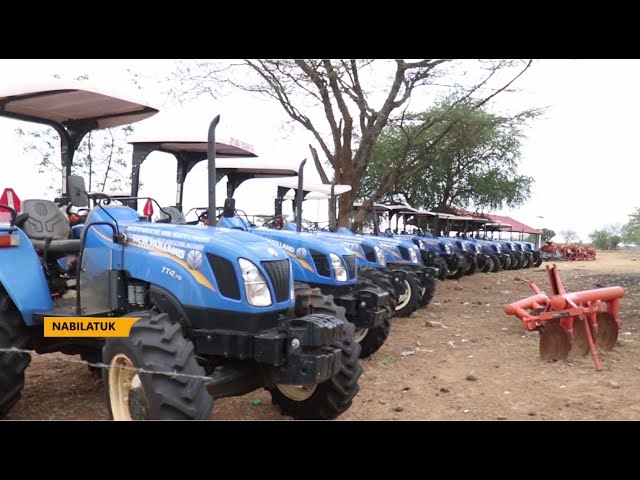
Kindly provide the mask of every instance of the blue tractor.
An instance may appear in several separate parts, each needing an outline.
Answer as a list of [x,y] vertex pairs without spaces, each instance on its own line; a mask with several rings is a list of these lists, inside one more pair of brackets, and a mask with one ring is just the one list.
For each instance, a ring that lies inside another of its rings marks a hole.
[[[395,238],[389,228],[385,233],[380,232],[378,210],[379,204],[372,203],[373,232],[367,234],[374,238],[382,245],[385,251],[387,264],[400,272],[404,272],[405,276],[404,283],[406,290],[403,298],[398,301],[409,315],[419,308],[428,305],[435,295],[439,271],[437,267],[425,266],[419,248],[411,240],[400,238]],[[354,208],[363,208],[363,203],[355,203]],[[347,232],[347,228],[340,228],[339,232]],[[383,211],[389,211],[383,204]]]
[[[437,216],[438,214],[431,212],[418,210],[405,205],[383,205],[376,205],[376,209],[389,212],[389,222],[392,223],[395,217],[396,227],[394,231],[394,236],[411,240],[420,250],[423,262],[427,265],[438,269],[438,278],[442,280],[449,278],[458,279],[468,273],[470,265],[466,253],[462,253],[459,247],[451,244],[450,240],[436,238],[428,232],[424,234],[420,228],[414,227],[412,233],[408,230],[412,227],[408,222],[422,220],[428,220]],[[402,217],[404,229],[399,231],[399,221]]]
[[[303,316],[313,311],[318,312],[335,309],[334,304],[344,309],[347,320],[355,326],[355,339],[361,346],[361,357],[366,357],[377,351],[384,343],[390,331],[394,308],[388,293],[366,279],[357,277],[355,253],[340,243],[331,242],[302,231],[299,225],[287,225],[278,209],[278,199],[276,199],[276,215],[265,221],[261,227],[254,225],[243,212],[236,210],[233,196],[237,188],[244,182],[251,179],[277,177],[283,175],[296,175],[297,171],[281,167],[270,167],[247,158],[222,161],[216,167],[216,181],[227,178],[227,196],[224,207],[217,220],[220,227],[252,233],[283,249],[290,259],[295,283],[296,313]],[[200,161],[206,159],[207,143],[204,139],[187,139],[182,143],[157,137],[157,141],[145,141],[129,140],[134,146],[132,196],[136,194],[138,187],[139,167],[149,153],[155,150],[171,153],[178,162],[176,211],[182,208],[182,194],[188,171]],[[199,221],[209,222],[207,210],[200,209]],[[174,213],[171,223],[186,223],[186,219]]]
[[[116,419],[207,419],[211,414],[214,398],[242,395],[263,387],[270,392],[274,403],[294,418],[335,418],[347,410],[359,389],[358,382],[362,369],[359,360],[360,346],[353,340],[354,328],[344,320],[344,310],[331,304],[324,310],[301,316],[294,315],[294,286],[291,262],[284,250],[253,234],[215,227],[215,221],[207,227],[152,222],[127,204],[138,198],[117,198],[85,191],[83,178],[71,175],[73,155],[84,135],[92,130],[126,124],[156,114],[157,109],[82,85],[0,92],[0,115],[52,126],[60,134],[63,180],[61,197],[54,202],[42,199],[24,200],[21,216],[12,211],[11,222],[0,227],[0,300],[0,402],[0,414],[4,416],[19,399],[30,357],[28,351],[77,354],[101,369],[109,417]],[[51,337],[44,334],[45,317],[109,317],[116,325],[135,316],[129,337]],[[209,185],[215,185],[217,116],[210,124],[208,139]],[[68,204],[87,209],[83,220],[80,238],[73,238],[65,211]],[[209,210],[215,219],[215,188],[209,190]],[[66,270],[57,260],[67,256]]]
[[392,263],[388,269],[385,254],[385,249],[373,237],[356,235],[346,228],[338,232],[336,225],[336,202],[337,196],[351,189],[350,185],[338,185],[316,184],[305,182],[300,182],[300,178],[275,178],[265,181],[274,184],[278,188],[275,203],[275,218],[282,217],[282,206],[289,191],[293,189],[292,208],[295,216],[302,210],[297,206],[303,199],[308,199],[310,195],[329,200],[329,219],[328,226],[320,229],[318,222],[312,222],[300,219],[294,224],[288,224],[289,228],[295,230],[297,225],[306,224],[305,230],[325,239],[342,244],[351,250],[355,256],[358,277],[366,279],[389,293],[396,316],[403,317],[413,312],[406,309],[405,295],[407,290],[405,271],[394,268]]

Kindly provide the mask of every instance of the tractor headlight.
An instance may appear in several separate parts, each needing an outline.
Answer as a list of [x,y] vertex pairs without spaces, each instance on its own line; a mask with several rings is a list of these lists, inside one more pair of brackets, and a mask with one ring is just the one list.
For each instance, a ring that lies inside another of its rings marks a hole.
[[330,258],[332,267],[334,272],[334,276],[337,281],[342,282],[346,282],[348,278],[347,275],[347,271],[342,261],[339,256],[333,253],[329,253]]
[[445,244],[444,243],[443,248],[446,254],[451,254],[452,252],[452,250],[450,246],[451,245]]
[[460,246],[461,250],[466,252],[468,249],[467,250],[467,245],[463,243],[460,243]]
[[386,267],[386,261],[384,253],[382,248],[378,246],[374,246],[374,249],[377,263],[384,267]]
[[476,253],[479,254],[481,253],[481,249],[479,245],[474,245]]
[[422,250],[427,250],[427,246],[425,242],[421,240],[419,242],[419,248]]
[[501,253],[501,246],[499,245],[495,245],[495,248],[497,253]]
[[410,259],[412,263],[418,263],[418,258],[417,249],[411,248],[409,250]]
[[240,257],[238,261],[244,283],[245,291],[248,303],[254,306],[268,306],[272,304],[271,294],[265,279],[255,264],[250,261]]

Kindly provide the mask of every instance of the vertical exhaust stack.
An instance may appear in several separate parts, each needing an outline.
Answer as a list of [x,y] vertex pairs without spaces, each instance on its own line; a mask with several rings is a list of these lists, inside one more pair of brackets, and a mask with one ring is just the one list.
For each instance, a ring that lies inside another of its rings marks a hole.
[[208,161],[208,198],[209,202],[208,207],[208,222],[209,226],[215,226],[217,222],[216,215],[216,187],[217,183],[216,172],[216,143],[215,131],[220,119],[220,115],[217,115],[210,124],[208,132],[208,145],[207,149]]
[[303,170],[306,163],[307,159],[304,159],[301,163],[299,167],[298,174],[298,188],[296,194],[296,231],[301,233],[302,211],[302,204],[304,195],[303,186]]

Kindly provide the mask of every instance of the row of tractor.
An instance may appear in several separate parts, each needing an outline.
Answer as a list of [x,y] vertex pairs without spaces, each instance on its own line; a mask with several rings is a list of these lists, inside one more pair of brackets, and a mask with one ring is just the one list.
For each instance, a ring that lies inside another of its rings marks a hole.
[[[390,226],[395,222],[395,229],[388,228],[383,234],[391,238],[407,240],[418,246],[424,263],[437,269],[439,280],[456,279],[479,272],[498,272],[502,270],[515,270],[540,266],[543,260],[542,253],[532,242],[502,239],[501,225],[486,218],[463,216],[418,210],[404,205],[373,204],[373,209],[377,216],[386,217]],[[374,231],[378,232],[379,228],[377,220],[374,224]]]
[[[131,194],[111,194],[87,191],[84,179],[74,174],[74,156],[83,138],[92,131],[143,121],[159,111],[145,103],[84,84],[54,84],[33,88],[24,86],[0,93],[0,116],[51,126],[60,136],[61,195],[54,199],[36,198],[23,200],[19,209],[13,204],[0,204],[1,211],[9,212],[9,221],[0,224],[0,416],[5,416],[19,400],[32,354],[56,352],[80,356],[103,380],[107,410],[112,419],[209,419],[215,399],[266,389],[283,412],[298,419],[334,419],[347,410],[358,392],[362,367],[360,359],[377,351],[388,337],[395,316],[407,316],[430,302],[436,291],[438,269],[425,266],[417,244],[400,238],[376,237],[332,229],[311,231],[302,228],[302,204],[307,188],[300,169],[262,166],[249,143],[217,137],[218,115],[200,132],[179,139],[175,129],[146,138],[129,139],[133,146]],[[152,197],[139,196],[141,166],[155,150],[171,154],[177,161],[176,205],[162,206]],[[253,178],[271,178],[279,184],[273,216],[257,227],[235,206],[234,191],[242,183]],[[188,221],[182,203],[185,179],[195,164],[205,161],[209,188],[205,207],[192,209],[197,218]],[[107,325],[131,325],[127,335],[89,334],[48,335],[46,324],[80,319],[111,320]],[[296,221],[288,222],[280,212],[284,196],[292,190],[296,197]],[[228,192],[223,207],[217,207],[215,186],[225,177]]]
[[[20,398],[32,352],[79,355],[103,381],[108,414],[113,419],[203,419],[211,417],[214,399],[245,394],[264,387],[285,414],[302,419],[334,419],[349,409],[358,391],[362,367],[360,359],[374,354],[387,340],[395,317],[407,317],[433,300],[439,280],[476,273],[540,266],[541,256],[531,243],[489,239],[487,221],[417,211],[405,206],[373,204],[373,232],[357,233],[337,225],[336,198],[350,186],[314,184],[304,181],[304,161],[296,168],[263,164],[249,143],[217,136],[218,116],[206,128],[181,137],[177,124],[150,136],[128,139],[133,148],[130,193],[111,194],[87,191],[83,177],[74,174],[74,156],[84,136],[95,130],[142,122],[160,110],[101,88],[59,83],[0,92],[0,116],[51,126],[61,136],[61,195],[53,200],[41,198],[23,200],[20,207],[2,203],[0,210],[9,213],[9,222],[0,223],[0,417],[6,415]],[[140,196],[141,167],[154,151],[170,154],[176,161],[176,198],[173,206],[163,206],[151,196]],[[272,214],[263,217],[259,225],[234,205],[237,187],[252,179],[261,179],[278,187]],[[46,323],[58,319],[103,319],[130,324],[135,319],[127,336],[91,335],[47,336]],[[205,206],[187,209],[182,205],[186,179],[195,165],[206,161],[209,188]],[[303,219],[303,202],[312,192],[329,198],[329,225],[324,228]],[[383,212],[403,218],[405,228],[416,226],[415,219],[428,217],[435,222],[428,231],[417,227],[410,233],[381,232],[379,225]],[[225,178],[227,196],[218,208],[215,185]],[[293,217],[283,216],[283,203],[292,197]]]

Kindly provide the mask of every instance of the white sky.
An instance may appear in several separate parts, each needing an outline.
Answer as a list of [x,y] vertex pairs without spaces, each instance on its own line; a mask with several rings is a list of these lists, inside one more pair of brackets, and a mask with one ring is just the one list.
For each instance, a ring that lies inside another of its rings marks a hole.
[[[558,232],[572,228],[586,242],[588,233],[609,223],[626,223],[628,214],[640,205],[635,129],[637,113],[640,109],[640,60],[540,60],[513,86],[520,89],[519,93],[503,95],[497,103],[500,108],[511,109],[548,106],[547,115],[532,122],[523,145],[521,171],[535,178],[532,197],[521,208],[494,213],[509,215],[533,227],[548,227]],[[154,78],[164,77],[173,67],[174,62],[169,60],[0,60],[0,89],[26,80],[45,79],[56,72],[66,79],[87,73],[92,83],[104,82],[132,89],[127,67],[144,75],[144,88],[136,94],[162,109],[161,113],[146,121],[135,124],[137,134],[169,127],[166,118],[205,132],[214,113],[221,113],[220,132],[252,143],[261,159],[288,163],[296,167],[303,158],[308,158],[304,176],[314,180],[318,179],[307,145],[313,140],[302,128],[287,126],[288,117],[274,101],[262,100],[239,93],[218,100],[203,98],[184,107],[167,106],[169,101],[155,85]],[[12,187],[22,199],[42,197],[47,181],[34,176],[36,158],[24,153],[15,131],[21,122],[0,118],[0,155],[2,170],[0,188]],[[174,204],[175,160],[166,154],[153,153],[142,166],[143,194],[152,195],[163,204]],[[248,181],[236,191],[237,207],[252,213],[272,213],[275,188],[260,185],[258,181]],[[187,207],[206,204],[206,162],[202,162],[190,173],[183,203]],[[324,216],[325,206],[311,200],[305,207],[305,217]],[[223,181],[218,188],[218,204],[225,197],[225,185]]]

